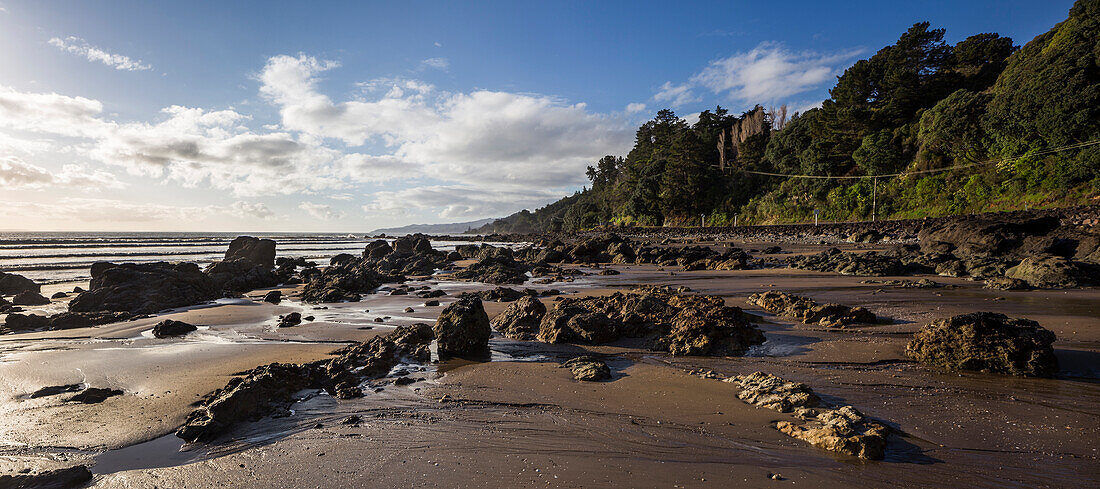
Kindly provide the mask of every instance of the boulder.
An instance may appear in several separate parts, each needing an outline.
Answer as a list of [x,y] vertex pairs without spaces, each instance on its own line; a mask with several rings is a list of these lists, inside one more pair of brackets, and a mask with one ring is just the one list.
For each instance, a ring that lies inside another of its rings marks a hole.
[[523,296],[506,307],[503,312],[492,320],[491,325],[506,337],[519,340],[534,340],[538,334],[542,318],[546,313],[546,308],[539,299],[531,296]]
[[18,313],[11,313],[6,316],[4,329],[9,332],[21,332],[30,331],[48,328],[49,324],[49,320],[46,316],[31,314],[26,315]]
[[257,266],[267,269],[275,268],[276,242],[270,239],[260,239],[249,236],[240,236],[231,241],[228,249],[225,254],[223,261],[245,260]]
[[64,292],[58,292],[49,297],[52,299],[58,299],[67,298],[68,294]]
[[1056,339],[1055,334],[1031,320],[1010,318],[1002,314],[986,312],[978,312],[953,317],[936,321],[920,329],[906,347],[908,356],[928,366],[948,370],[975,370],[1022,376],[1052,377],[1058,370],[1058,364],[1051,345]]
[[14,296],[11,301],[12,305],[23,306],[36,306],[49,304],[51,301],[37,292],[26,290]]
[[69,310],[73,312],[122,311],[138,314],[148,314],[171,308],[187,306],[215,299],[220,295],[220,289],[193,263],[170,264],[165,262],[136,264],[132,263],[117,264],[101,262],[91,265],[91,288],[69,301]]
[[302,317],[300,313],[296,312],[292,312],[280,317],[280,321],[278,322],[277,327],[281,328],[297,326],[302,323]]
[[282,295],[281,291],[277,290],[273,290],[266,293],[261,301],[273,304],[279,304],[282,299]]
[[446,307],[440,314],[433,329],[434,334],[438,347],[438,352],[441,357],[452,356],[474,355],[483,353],[488,350],[488,341],[491,335],[490,325],[481,300],[475,296],[469,295],[463,295],[455,302]]
[[810,408],[819,406],[821,402],[820,398],[805,384],[791,381],[759,371],[752,374],[729,378],[729,382],[736,382],[741,389],[736,397],[747,403],[781,412],[791,412],[797,408]]
[[172,320],[165,320],[156,324],[152,330],[152,334],[157,338],[163,338],[175,336],[182,336],[198,329],[197,327],[191,324],[184,322]]
[[575,380],[586,381],[600,381],[612,378],[610,369],[605,362],[595,357],[589,356],[580,356],[567,361],[560,366],[571,370],[572,375]]
[[[464,269],[454,273],[454,277],[461,280],[467,280],[499,285],[504,284],[522,284],[528,279],[527,274],[530,267],[514,260],[510,255],[510,250],[503,248],[486,247],[481,251],[484,257]],[[487,253],[486,250],[507,250],[509,253],[501,252]]]
[[1046,288],[1064,288],[1079,287],[1084,281],[1084,271],[1072,261],[1062,257],[1048,256],[1027,257],[1017,265],[1005,271],[1005,277],[1021,280],[1033,287]]
[[497,287],[493,289],[482,291],[476,293],[483,301],[490,302],[509,302],[516,301],[528,294],[506,287]]
[[41,286],[23,276],[17,274],[0,272],[0,295],[13,295],[28,291],[38,293],[41,291]]

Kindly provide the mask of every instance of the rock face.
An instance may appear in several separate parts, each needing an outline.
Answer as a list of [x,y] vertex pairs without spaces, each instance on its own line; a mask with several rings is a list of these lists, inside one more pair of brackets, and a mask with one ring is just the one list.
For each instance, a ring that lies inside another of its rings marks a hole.
[[852,406],[829,407],[806,385],[761,372],[756,372],[752,374],[730,378],[725,382],[737,383],[741,388],[737,398],[751,404],[782,412],[792,412],[804,422],[778,421],[776,427],[779,431],[823,449],[861,458],[878,460],[884,458],[888,428],[880,423],[868,419]]
[[223,261],[246,260],[254,265],[263,267],[267,269],[275,268],[276,242],[270,239],[260,239],[249,236],[240,236],[231,241],[228,249],[225,254]]
[[197,327],[191,324],[179,321],[171,320],[164,320],[154,326],[151,333],[157,338],[163,338],[175,336],[182,336],[198,329]]
[[753,294],[749,297],[748,302],[758,306],[769,312],[779,315],[801,319],[806,324],[818,324],[829,327],[841,327],[851,324],[872,324],[877,322],[878,318],[872,313],[861,307],[851,307],[838,304],[831,304],[819,305],[811,299],[804,297],[776,291]]
[[438,352],[441,357],[471,355],[484,353],[488,348],[488,341],[491,335],[489,320],[480,299],[471,295],[464,295],[444,309],[440,314],[433,329],[434,334],[438,347]]
[[569,368],[575,380],[586,381],[599,381],[606,380],[611,378],[611,373],[609,368],[604,361],[592,356],[582,356],[571,359],[560,366],[564,368]]
[[1058,370],[1058,364],[1051,345],[1056,339],[1054,333],[1040,326],[1037,322],[1025,319],[1010,318],[1002,314],[986,312],[976,312],[952,317],[934,322],[922,328],[907,345],[906,352],[910,357],[928,366],[949,370],[975,370],[1022,376],[1052,377]]
[[102,262],[91,265],[91,290],[83,292],[69,302],[69,310],[73,312],[122,311],[139,314],[154,313],[165,309],[191,305],[215,299],[220,295],[220,290],[195,264],[189,263],[170,264],[165,262],[138,264],[131,263],[117,264]]
[[84,464],[71,467],[41,472],[34,474],[10,474],[0,475],[0,487],[16,489],[67,489],[81,487],[94,476]]
[[623,337],[649,337],[649,347],[654,350],[668,352],[674,355],[741,355],[752,345],[763,343],[764,337],[762,332],[747,322],[740,308],[726,306],[722,297],[701,295],[681,295],[658,289],[650,289],[635,293],[625,294],[618,292],[609,296],[564,299],[543,317],[537,339],[549,343],[605,343]]
[[542,318],[546,313],[546,308],[539,299],[531,296],[523,296],[505,308],[503,312],[493,319],[491,325],[498,331],[509,338],[520,340],[534,340],[538,334]]
[[12,304],[18,306],[36,306],[49,304],[51,301],[37,292],[26,290],[14,296],[11,301]]
[[177,436],[189,442],[213,440],[239,422],[257,419],[277,411],[285,411],[291,402],[295,393],[304,389],[324,389],[338,398],[349,398],[361,396],[362,392],[358,385],[364,380],[383,376],[399,362],[412,360],[422,362],[430,360],[429,345],[432,339],[432,328],[423,323],[411,326],[401,326],[385,337],[375,337],[366,342],[348,346],[335,352],[336,358],[304,364],[272,364],[251,370],[245,376],[234,378],[224,387],[206,396],[177,431]]
[[0,272],[0,295],[14,295],[26,291],[37,293],[41,292],[41,287],[31,280],[17,274]]

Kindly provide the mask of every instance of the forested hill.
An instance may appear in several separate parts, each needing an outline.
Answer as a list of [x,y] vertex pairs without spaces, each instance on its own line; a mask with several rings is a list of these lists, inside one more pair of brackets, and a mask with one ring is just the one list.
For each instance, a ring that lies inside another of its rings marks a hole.
[[[975,34],[952,46],[944,42],[944,31],[925,22],[914,24],[894,43],[845,69],[821,107],[788,117],[785,108],[769,109],[760,106],[738,115],[720,107],[703,112],[693,125],[666,109],[638,128],[634,147],[626,156],[606,156],[587,169],[591,187],[533,212],[525,210],[481,227],[477,232],[523,232],[585,229],[602,224],[641,225],[697,225],[703,215],[708,225],[753,224],[809,221],[817,208],[825,220],[869,220],[875,202],[878,217],[916,217],[1014,209],[1100,203],[1100,133],[1100,0],[1078,0],[1064,21],[1020,48],[1011,39],[994,33]],[[806,178],[766,175],[761,173],[849,178]]]

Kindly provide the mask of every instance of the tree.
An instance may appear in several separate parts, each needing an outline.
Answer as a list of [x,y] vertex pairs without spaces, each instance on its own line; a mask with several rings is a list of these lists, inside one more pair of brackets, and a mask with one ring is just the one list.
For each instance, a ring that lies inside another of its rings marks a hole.
[[981,126],[981,120],[984,115],[990,96],[986,94],[975,93],[965,89],[960,89],[939,102],[932,108],[924,112],[920,120],[919,135],[922,160],[933,160],[943,156],[956,161],[978,161],[986,157],[985,144],[985,133]]

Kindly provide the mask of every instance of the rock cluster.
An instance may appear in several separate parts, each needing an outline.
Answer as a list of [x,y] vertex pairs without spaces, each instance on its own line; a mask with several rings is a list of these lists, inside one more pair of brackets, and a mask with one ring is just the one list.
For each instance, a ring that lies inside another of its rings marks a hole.
[[15,295],[27,291],[38,293],[41,291],[41,286],[21,275],[10,273],[0,272],[0,295]]
[[892,276],[909,274],[911,270],[897,257],[886,255],[873,251],[858,253],[844,252],[836,248],[831,248],[818,254],[790,256],[786,261],[793,268],[846,275],[867,276]]
[[432,339],[432,328],[423,323],[411,326],[401,326],[387,336],[380,336],[336,351],[333,359],[301,364],[272,364],[256,368],[232,380],[225,387],[206,396],[177,431],[177,436],[189,442],[213,440],[238,422],[257,419],[279,411],[285,411],[296,393],[305,389],[323,389],[339,398],[351,398],[363,395],[359,385],[364,380],[385,376],[397,363],[404,361],[427,362],[430,358],[429,345]]
[[585,238],[573,243],[567,243],[560,241],[539,240],[536,247],[523,250],[518,254],[527,261],[544,263],[564,263],[583,264],[587,263],[654,264],[663,267],[679,267],[683,270],[737,270],[750,268],[748,261],[750,257],[739,248],[730,248],[723,252],[719,252],[707,246],[686,246],[682,247],[660,246],[635,242],[614,233],[606,233]]
[[536,339],[548,343],[574,342],[595,344],[610,342],[622,337],[647,337],[651,349],[678,355],[741,355],[752,345],[764,343],[763,333],[747,321],[739,308],[726,306],[722,297],[701,295],[682,295],[659,289],[651,289],[629,294],[618,292],[609,296],[563,299],[543,316]]
[[81,313],[65,312],[50,316],[30,314],[11,313],[7,315],[4,325],[0,329],[0,333],[18,333],[39,330],[61,330],[95,326],[133,319],[140,317],[124,312],[97,312]]
[[748,298],[748,302],[774,314],[800,319],[806,324],[818,324],[828,327],[841,327],[852,324],[872,324],[878,322],[879,318],[869,311],[861,307],[851,307],[839,304],[828,304],[820,305],[808,298],[777,291],[768,291],[761,293],[753,294]]
[[509,338],[520,340],[534,340],[538,335],[542,319],[546,312],[546,308],[539,299],[531,296],[524,296],[510,304],[497,316],[491,322],[492,327]]
[[730,378],[725,381],[736,383],[742,388],[737,397],[750,404],[782,412],[791,412],[803,422],[777,421],[776,428],[781,432],[820,448],[861,458],[875,460],[884,458],[888,428],[884,425],[867,418],[852,406],[829,407],[806,385],[761,372]]
[[1002,314],[986,312],[976,312],[936,321],[922,328],[907,345],[906,352],[910,357],[928,366],[948,370],[975,370],[1022,376],[1052,377],[1058,370],[1058,364],[1051,345],[1056,339],[1054,333],[1040,326],[1037,322],[1025,319],[1010,318]]
[[396,239],[392,245],[383,240],[377,240],[367,245],[361,257],[345,254],[335,256],[330,261],[330,266],[310,277],[303,291],[302,299],[307,302],[324,302],[359,301],[361,295],[372,291],[385,283],[400,283],[405,281],[407,276],[430,275],[447,264],[447,254],[432,248],[429,238],[423,235],[410,235]]
[[183,263],[173,264],[165,262],[134,264],[130,263],[118,264],[102,262],[91,265],[91,289],[80,294],[69,302],[69,310],[73,312],[122,311],[138,314],[155,313],[165,309],[191,305],[218,298],[222,293],[212,280],[193,263]]

